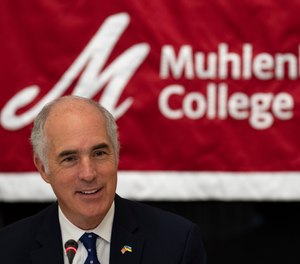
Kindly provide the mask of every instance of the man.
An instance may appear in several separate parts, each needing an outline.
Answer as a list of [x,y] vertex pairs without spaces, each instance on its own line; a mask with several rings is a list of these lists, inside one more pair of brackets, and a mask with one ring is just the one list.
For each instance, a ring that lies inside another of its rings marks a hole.
[[[119,148],[117,127],[111,114],[92,100],[73,96],[66,96],[58,99],[45,106],[35,120],[31,138],[34,151],[34,162],[43,179],[50,184],[57,198],[57,202],[36,215],[20,221],[9,226],[0,231],[0,257],[1,263],[10,264],[68,264],[91,263],[112,264],[123,263],[134,264],[177,264],[181,263],[200,264],[205,263],[205,255],[198,227],[192,223],[178,216],[145,205],[120,198],[116,193]],[[77,241],[66,251],[75,253],[77,247],[77,251],[74,258],[67,255],[64,246],[71,239]],[[96,241],[90,247],[85,244],[92,238]]]

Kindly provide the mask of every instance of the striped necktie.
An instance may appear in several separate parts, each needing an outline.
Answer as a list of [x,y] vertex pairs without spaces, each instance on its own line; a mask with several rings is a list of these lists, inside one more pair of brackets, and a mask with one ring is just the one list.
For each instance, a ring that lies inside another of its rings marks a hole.
[[87,259],[85,260],[84,264],[100,264],[100,262],[98,261],[96,249],[96,242],[98,235],[97,235],[94,233],[85,233],[81,236],[80,241],[82,242],[86,249],[88,253]]

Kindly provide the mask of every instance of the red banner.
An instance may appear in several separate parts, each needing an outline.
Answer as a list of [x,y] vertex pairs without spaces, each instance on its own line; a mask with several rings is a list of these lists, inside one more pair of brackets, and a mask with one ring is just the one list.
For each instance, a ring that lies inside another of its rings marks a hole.
[[[56,1],[13,1],[5,0],[0,2],[0,56],[0,92],[0,138],[2,149],[0,168],[2,176],[21,176],[35,171],[32,159],[32,152],[28,141],[33,118],[45,103],[55,98],[68,94],[74,94],[96,99],[115,115],[120,131],[121,149],[120,170],[125,173],[132,172],[151,177],[151,172],[160,176],[170,175],[169,182],[178,177],[188,174],[193,179],[202,174],[220,178],[218,173],[232,176],[249,178],[254,174],[280,175],[284,182],[284,174],[293,174],[293,181],[300,168],[298,131],[300,127],[299,117],[300,87],[300,19],[297,13],[300,7],[299,1],[289,1],[283,6],[279,3],[259,0],[244,2],[236,1],[228,3],[220,0],[208,1],[127,1],[123,2],[95,1],[66,2]],[[300,198],[298,193],[291,198]]]

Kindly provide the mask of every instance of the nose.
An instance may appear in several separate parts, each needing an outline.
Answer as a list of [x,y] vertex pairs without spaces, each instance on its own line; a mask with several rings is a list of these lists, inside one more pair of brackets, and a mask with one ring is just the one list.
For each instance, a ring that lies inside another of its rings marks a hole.
[[91,161],[89,157],[81,159],[80,163],[79,174],[79,178],[84,181],[90,182],[94,180],[96,177],[96,170],[94,166],[92,161]]

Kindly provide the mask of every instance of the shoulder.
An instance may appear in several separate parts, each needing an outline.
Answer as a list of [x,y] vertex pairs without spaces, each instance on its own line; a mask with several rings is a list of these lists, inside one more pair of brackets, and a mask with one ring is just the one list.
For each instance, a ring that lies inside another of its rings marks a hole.
[[165,211],[161,209],[153,207],[143,203],[139,202],[132,201],[122,198],[116,198],[116,207],[126,208],[125,210],[135,218],[138,223],[139,227],[146,230],[154,230],[157,232],[161,231],[162,234],[168,232],[173,235],[175,230],[178,235],[185,235],[193,229],[199,229],[197,225],[185,218],[170,212]]
[[[198,264],[206,263],[205,258],[205,252],[202,241],[200,228],[195,224],[189,220],[180,216],[151,206],[138,202],[136,202],[117,197],[115,215],[117,223],[125,228],[131,229],[135,235],[142,237],[145,241],[143,249],[143,256],[146,262],[144,263],[158,263],[163,260],[166,263],[183,263]],[[155,248],[155,252],[153,252],[153,247]]]
[[34,216],[28,217],[11,224],[5,227],[0,230],[0,248],[6,250],[0,250],[0,258],[3,263],[12,263],[20,264],[18,263],[26,264],[32,263],[31,258],[31,252],[40,249],[41,245],[40,240],[41,236],[44,240],[51,241],[47,244],[51,245],[56,244],[57,240],[53,239],[58,233],[57,208],[57,204],[53,204]]
[[25,218],[13,223],[6,226],[0,229],[0,248],[6,243],[9,241],[15,241],[16,245],[20,241],[26,240],[29,241],[34,235],[37,232],[41,225],[41,223],[45,221],[49,215],[53,214],[54,211],[55,213],[56,204],[53,204],[35,215]]

